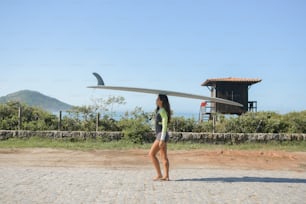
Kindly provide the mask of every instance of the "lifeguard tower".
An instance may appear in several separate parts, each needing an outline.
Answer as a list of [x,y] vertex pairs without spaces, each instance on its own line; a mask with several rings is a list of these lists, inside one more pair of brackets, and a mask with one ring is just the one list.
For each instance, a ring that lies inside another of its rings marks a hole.
[[244,107],[239,107],[207,101],[205,103],[201,103],[200,112],[200,119],[201,121],[205,120],[212,119],[213,112],[214,113],[229,114],[233,114],[240,115],[248,111],[257,112],[257,101],[249,101],[248,96],[248,91],[251,85],[261,82],[261,79],[241,78],[236,78],[231,77],[227,78],[222,78],[208,79],[200,85],[203,86],[207,86],[211,93],[211,97],[216,97],[234,101],[242,104]]

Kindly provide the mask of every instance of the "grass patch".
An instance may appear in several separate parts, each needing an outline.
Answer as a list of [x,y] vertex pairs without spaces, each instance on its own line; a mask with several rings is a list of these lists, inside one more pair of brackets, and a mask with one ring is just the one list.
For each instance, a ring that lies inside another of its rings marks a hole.
[[145,149],[150,147],[150,144],[146,144],[142,145],[140,144],[136,144],[123,140],[109,142],[105,142],[98,140],[91,139],[85,140],[73,140],[55,139],[36,137],[29,138],[11,138],[7,140],[0,141],[0,148],[59,148],[75,150],[81,150],[106,149],[117,149],[115,150],[124,149]]
[[[137,144],[130,142],[126,140],[122,140],[109,142],[104,142],[100,140],[91,139],[85,140],[79,140],[81,141],[66,139],[56,139],[37,137],[33,137],[29,138],[11,138],[7,140],[0,141],[0,148],[60,148],[74,150],[83,150],[106,149],[110,150],[139,149],[150,149],[152,143],[142,144]],[[174,143],[169,143],[168,146],[169,150],[193,150],[197,149],[214,150],[220,149],[227,150],[276,150],[300,152],[306,152],[306,141],[294,141],[290,142],[271,142],[263,144],[261,143],[246,143],[234,145],[226,144],[204,144],[188,142]]]

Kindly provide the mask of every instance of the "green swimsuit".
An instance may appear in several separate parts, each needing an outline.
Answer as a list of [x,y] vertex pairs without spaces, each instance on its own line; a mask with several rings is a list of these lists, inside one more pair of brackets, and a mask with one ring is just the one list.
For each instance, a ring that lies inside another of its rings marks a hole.
[[169,139],[169,136],[167,132],[168,118],[168,116],[166,110],[164,108],[160,108],[158,112],[157,111],[155,127],[156,133],[156,139],[159,140],[166,141],[166,143]]

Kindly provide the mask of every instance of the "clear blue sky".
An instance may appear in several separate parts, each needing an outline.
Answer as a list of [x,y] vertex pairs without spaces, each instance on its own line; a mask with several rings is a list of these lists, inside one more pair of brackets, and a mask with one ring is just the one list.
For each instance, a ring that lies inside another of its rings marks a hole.
[[[156,96],[136,93],[114,92],[87,89],[86,86],[97,84],[91,72],[97,72],[102,75],[106,84],[152,88],[180,91],[206,95],[210,94],[207,88],[199,85],[209,78],[234,77],[261,78],[262,82],[252,86],[249,92],[249,100],[258,100],[258,111],[274,111],[282,113],[306,110],[306,19],[306,0],[127,0],[0,0],[0,96],[24,89],[35,90],[73,105],[88,105],[92,103],[91,98],[106,97],[112,95],[125,97],[127,104],[119,109],[130,110],[137,106],[141,106],[147,111],[154,110]],[[201,101],[170,97],[173,112],[198,112]]]

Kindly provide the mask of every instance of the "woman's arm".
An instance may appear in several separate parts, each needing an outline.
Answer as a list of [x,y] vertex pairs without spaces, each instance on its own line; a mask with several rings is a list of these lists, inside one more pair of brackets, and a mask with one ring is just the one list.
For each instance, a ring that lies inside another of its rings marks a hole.
[[161,136],[161,140],[164,141],[166,136],[167,130],[168,120],[168,116],[164,108],[162,108],[161,110],[160,108],[160,113],[162,120],[162,129]]

